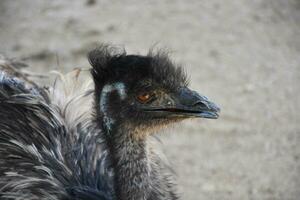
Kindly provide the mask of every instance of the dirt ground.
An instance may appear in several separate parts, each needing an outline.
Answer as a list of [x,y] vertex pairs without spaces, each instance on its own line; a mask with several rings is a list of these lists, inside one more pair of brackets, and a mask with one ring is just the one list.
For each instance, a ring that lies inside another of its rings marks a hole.
[[126,47],[128,53],[145,53],[152,46],[166,47],[171,50],[173,58],[184,65],[191,78],[191,86],[219,104],[222,109],[220,120],[196,120],[183,123],[161,135],[166,153],[177,174],[182,199],[191,200],[207,199],[218,200],[300,200],[300,31],[300,0],[233,0],[229,1],[215,0],[154,0],[150,1],[132,0],[79,0],[75,1],[51,0],[0,0],[0,52],[10,57],[26,58],[33,71],[45,73],[54,69],[69,71],[75,67],[89,67],[85,54],[99,42],[107,42]]

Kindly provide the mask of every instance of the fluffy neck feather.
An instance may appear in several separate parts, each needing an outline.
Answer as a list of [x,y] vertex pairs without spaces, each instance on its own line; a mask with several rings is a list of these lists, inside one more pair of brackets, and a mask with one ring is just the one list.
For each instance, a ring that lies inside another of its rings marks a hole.
[[126,126],[119,127],[115,126],[111,131],[113,136],[106,136],[106,140],[111,153],[111,157],[115,172],[115,182],[117,199],[124,200],[136,200],[147,199],[150,192],[150,173],[151,171],[149,163],[147,150],[146,145],[146,140],[141,138],[136,138],[135,135],[138,134],[136,129]]
[[136,126],[123,123],[122,117],[120,117],[120,113],[113,113],[113,110],[122,110],[118,108],[120,102],[114,102],[114,100],[122,101],[126,96],[126,89],[124,84],[118,82],[113,84],[107,84],[101,89],[99,94],[96,93],[96,104],[96,108],[98,112],[98,123],[100,122],[102,129],[104,132],[104,137],[111,155],[111,161],[113,165],[115,173],[114,182],[117,199],[124,200],[138,200],[147,199],[150,192],[150,167],[147,154],[146,141],[146,137],[137,137],[142,130],[137,129]]

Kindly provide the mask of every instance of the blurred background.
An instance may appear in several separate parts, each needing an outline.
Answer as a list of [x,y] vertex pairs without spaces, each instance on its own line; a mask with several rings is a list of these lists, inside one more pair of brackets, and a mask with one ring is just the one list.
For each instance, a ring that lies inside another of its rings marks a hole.
[[165,151],[177,174],[179,188],[182,199],[189,200],[209,199],[216,200],[300,200],[300,15],[300,0],[188,0],[184,1],[176,0],[76,0],[72,1],[62,0],[0,0],[0,53],[9,57],[24,58],[30,66],[29,71],[45,73],[55,69],[66,72],[76,67],[89,67],[86,57],[87,52],[101,42],[106,42],[125,47],[128,53],[145,53],[153,46],[168,48],[174,60],[184,65],[191,78],[191,87],[218,103],[222,109],[220,120],[198,120],[185,122],[172,128],[161,135]]

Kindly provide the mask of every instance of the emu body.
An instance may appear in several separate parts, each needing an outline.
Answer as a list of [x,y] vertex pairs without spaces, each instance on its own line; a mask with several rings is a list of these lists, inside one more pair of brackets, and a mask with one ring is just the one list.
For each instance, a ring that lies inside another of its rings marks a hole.
[[150,54],[146,56],[128,55],[121,53],[115,53],[111,47],[102,46],[88,54],[92,67],[91,72],[94,82],[94,87],[85,89],[70,98],[55,86],[48,90],[34,87],[29,88],[21,81],[2,72],[0,76],[0,199],[7,200],[27,199],[56,200],[158,200],[162,199],[169,200],[178,199],[171,172],[168,166],[151,145],[150,140],[154,132],[164,126],[192,117],[217,118],[219,108],[206,98],[187,88],[187,82],[184,74],[180,67],[176,67],[165,54]]

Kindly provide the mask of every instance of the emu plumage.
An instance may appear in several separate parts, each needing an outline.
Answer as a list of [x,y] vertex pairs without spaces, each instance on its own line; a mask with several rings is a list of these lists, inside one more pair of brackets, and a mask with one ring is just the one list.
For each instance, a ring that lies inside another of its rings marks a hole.
[[150,144],[149,139],[156,130],[163,126],[192,117],[217,118],[218,107],[204,97],[188,89],[185,73],[171,62],[166,54],[160,53],[155,54],[151,53],[146,56],[128,55],[124,52],[118,53],[114,48],[104,45],[89,53],[89,59],[92,66],[91,72],[94,82],[94,87],[73,88],[76,94],[66,92],[56,85],[49,89],[33,87],[28,87],[21,81],[2,72],[0,76],[0,198],[4,200],[26,199],[31,200],[39,199],[44,200],[137,200],[178,199],[171,172],[168,166]]

